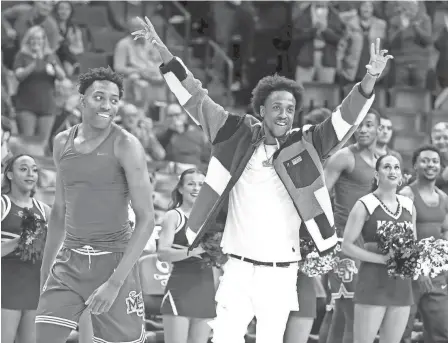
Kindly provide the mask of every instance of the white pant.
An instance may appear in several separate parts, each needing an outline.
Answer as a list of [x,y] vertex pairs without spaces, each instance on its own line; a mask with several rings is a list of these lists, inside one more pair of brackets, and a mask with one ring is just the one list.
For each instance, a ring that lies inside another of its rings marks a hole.
[[283,343],[283,337],[290,311],[299,311],[297,291],[297,274],[298,268],[297,264],[289,267],[274,267],[256,266],[250,263],[230,258],[224,266],[224,272],[216,294],[217,307],[216,312],[217,316],[210,324],[213,330],[213,343],[243,343],[247,328],[254,316],[257,318],[256,337],[257,343]]

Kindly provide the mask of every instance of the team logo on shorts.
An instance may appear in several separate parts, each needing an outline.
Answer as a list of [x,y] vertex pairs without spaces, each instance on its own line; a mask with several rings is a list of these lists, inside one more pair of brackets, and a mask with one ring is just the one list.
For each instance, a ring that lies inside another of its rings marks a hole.
[[142,292],[138,293],[136,291],[132,291],[128,294],[130,295],[125,299],[127,308],[127,314],[131,314],[134,313],[138,315],[136,316],[144,317],[145,312],[144,308],[144,304],[142,294]]
[[353,260],[346,258],[341,259],[337,258],[335,259],[336,265],[335,272],[338,276],[344,283],[348,283],[353,281],[353,276],[358,273],[358,270]]

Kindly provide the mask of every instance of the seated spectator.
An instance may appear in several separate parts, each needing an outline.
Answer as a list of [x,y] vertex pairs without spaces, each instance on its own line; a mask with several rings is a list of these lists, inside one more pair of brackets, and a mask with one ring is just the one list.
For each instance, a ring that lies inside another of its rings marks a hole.
[[[343,51],[340,51],[341,57],[340,66],[338,72],[343,84],[353,82],[360,82],[365,74],[365,66],[369,63],[370,57],[370,46],[378,37],[383,42],[387,41],[386,36],[386,27],[387,25],[385,21],[374,16],[374,9],[372,1],[363,1],[356,4],[356,12],[348,11],[341,14],[341,18],[347,26],[347,31],[346,35],[342,41],[340,46]],[[388,73],[384,71],[380,77],[383,77]]]
[[340,19],[336,10],[327,2],[324,1],[320,2],[313,2],[300,13],[297,18],[293,18],[293,45],[297,44],[300,48],[297,58],[296,80],[300,82],[307,82],[316,81],[326,83],[333,83],[335,78],[337,47],[344,33],[344,25]]
[[155,133],[166,152],[165,160],[195,166],[205,171],[209,162],[211,151],[211,146],[202,130],[198,127],[190,123],[188,116],[183,110],[181,106],[177,104],[169,104],[165,110],[165,121],[163,127],[158,129]]
[[120,117],[118,122],[123,128],[137,137],[142,144],[145,150],[153,160],[163,160],[165,157],[165,151],[156,137],[153,131],[153,124],[151,119],[145,117],[143,111],[139,109],[134,105],[129,103],[124,103],[120,108],[118,113]]
[[58,49],[61,39],[58,27],[55,20],[51,15],[53,7],[53,1],[34,1],[32,6],[21,4],[8,8],[2,12],[2,24],[7,26],[7,31],[11,37],[14,30],[18,45],[22,41],[27,31],[32,27],[38,25],[44,29],[49,43],[49,49],[53,52]]
[[22,41],[21,48],[15,59],[14,66],[15,74],[19,82],[17,93],[15,99],[15,105],[17,113],[17,121],[19,132],[22,136],[29,137],[38,136],[42,145],[46,145],[50,134],[56,112],[55,93],[55,79],[64,80],[65,74],[56,55],[51,50],[44,30],[39,26],[34,26],[27,31]]
[[159,54],[151,46],[150,42],[142,39],[134,40],[134,38],[130,33],[141,29],[141,22],[135,17],[128,20],[128,29],[129,35],[120,40],[116,45],[114,57],[114,69],[125,76],[124,85],[125,92],[124,99],[129,102],[141,104],[145,111],[156,101],[164,101],[166,97],[166,92],[165,83],[159,69],[160,64],[162,63]]
[[418,5],[417,1],[404,1],[397,4],[396,14],[391,19],[389,25],[388,35],[390,47],[390,54],[394,56],[395,66],[395,84],[398,86],[413,86],[421,88],[426,88],[426,81],[429,68],[430,58],[430,52],[432,41],[431,33],[432,31],[430,18],[425,12],[425,7]]
[[62,63],[65,71],[68,76],[72,76],[79,66],[78,60],[77,56],[85,52],[85,40],[87,40],[82,30],[78,25],[74,24],[72,20],[74,13],[74,8],[72,3],[68,1],[58,1],[53,10],[55,19],[56,19],[59,30],[62,40],[59,48],[57,51],[57,55]]

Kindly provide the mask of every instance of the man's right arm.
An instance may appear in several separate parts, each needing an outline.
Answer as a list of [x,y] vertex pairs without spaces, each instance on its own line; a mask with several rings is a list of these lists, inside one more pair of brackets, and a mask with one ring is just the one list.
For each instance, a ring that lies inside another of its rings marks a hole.
[[41,269],[41,290],[47,279],[52,265],[61,246],[65,237],[65,219],[66,207],[64,189],[60,176],[59,161],[62,150],[68,138],[69,131],[65,131],[60,133],[55,137],[54,144],[53,158],[57,169],[55,197],[48,224],[48,232]]
[[324,168],[324,174],[326,186],[330,193],[340,176],[343,171],[350,170],[352,165],[354,164],[354,160],[353,155],[348,148],[343,148],[330,157],[327,161]]

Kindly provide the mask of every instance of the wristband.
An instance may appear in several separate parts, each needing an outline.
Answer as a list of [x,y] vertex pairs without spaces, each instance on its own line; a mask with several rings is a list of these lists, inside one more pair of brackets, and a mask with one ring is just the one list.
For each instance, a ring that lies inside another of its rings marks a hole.
[[370,73],[369,69],[367,72],[370,76],[377,78],[380,76],[380,73],[373,75],[375,74]]

